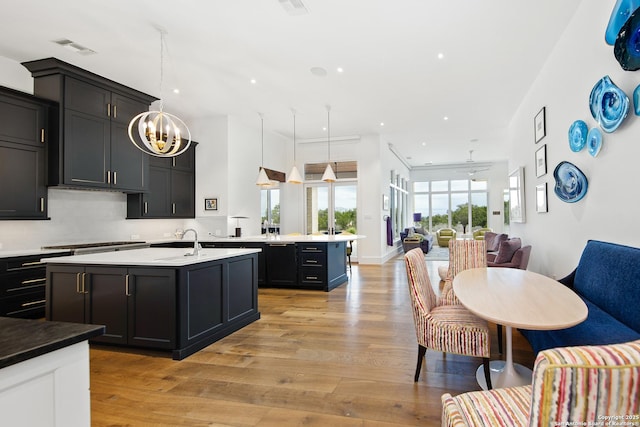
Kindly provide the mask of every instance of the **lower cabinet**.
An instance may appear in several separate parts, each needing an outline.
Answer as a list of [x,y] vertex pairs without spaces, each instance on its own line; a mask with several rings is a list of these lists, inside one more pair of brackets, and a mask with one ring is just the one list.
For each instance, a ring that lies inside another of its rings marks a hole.
[[47,268],[48,293],[46,318],[50,320],[105,325],[105,334],[93,341],[117,344],[125,344],[146,347],[172,349],[176,343],[175,322],[176,317],[175,298],[176,288],[175,269],[163,269],[63,266],[52,265]]
[[213,261],[206,261],[181,267],[135,267],[86,265],[54,263],[47,264],[47,295],[46,316],[47,320],[105,325],[105,334],[91,340],[95,342],[173,351],[173,359],[180,360],[260,318],[257,299],[257,279],[258,263],[256,254],[249,254]]
[[267,280],[269,285],[279,287],[295,287],[298,281],[297,272],[295,266],[297,265],[296,258],[296,244],[292,243],[267,243],[265,250],[265,259],[268,266],[267,273]]
[[0,258],[0,316],[19,318],[41,318],[45,316],[45,300],[46,268],[44,263],[39,260],[57,256],[70,255],[69,251],[63,253],[34,255]]

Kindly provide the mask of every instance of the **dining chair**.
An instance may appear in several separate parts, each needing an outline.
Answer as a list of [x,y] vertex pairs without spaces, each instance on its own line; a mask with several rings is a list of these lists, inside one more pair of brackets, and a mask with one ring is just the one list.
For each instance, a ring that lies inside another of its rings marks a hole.
[[445,283],[442,290],[440,300],[445,304],[461,304],[453,291],[452,283],[455,276],[461,271],[472,268],[482,268],[487,266],[486,242],[482,240],[464,239],[466,240],[451,240],[449,243],[449,263],[445,279]]
[[427,349],[448,353],[452,353],[482,358],[487,387],[491,390],[491,383],[489,363],[490,351],[490,338],[488,325],[486,321],[476,316],[461,305],[446,305],[440,304],[431,284],[423,252],[419,247],[408,252],[404,256],[417,340],[418,344],[418,357],[414,379],[417,383]]

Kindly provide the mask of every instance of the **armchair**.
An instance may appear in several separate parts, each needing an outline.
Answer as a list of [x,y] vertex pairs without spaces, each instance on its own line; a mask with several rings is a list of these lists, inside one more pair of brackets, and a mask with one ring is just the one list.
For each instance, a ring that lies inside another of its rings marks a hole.
[[487,267],[493,267],[516,268],[526,270],[528,265],[529,260],[532,247],[529,245],[517,249],[510,260],[506,262],[496,262],[497,254],[491,253],[487,253]]
[[539,353],[535,361],[531,385],[463,393],[455,397],[447,393],[442,396],[442,426],[451,427],[506,425],[513,427],[524,426],[597,425],[606,425],[605,420],[619,420],[624,423],[629,418],[621,419],[625,415],[640,414],[640,340],[627,343],[597,346],[562,347],[545,350]]
[[443,247],[448,247],[449,240],[455,240],[457,232],[453,229],[447,228],[443,228],[436,231],[436,237],[438,246]]
[[472,234],[474,239],[477,240],[484,240],[485,233],[487,232],[491,232],[494,231],[490,228],[482,228],[475,230]]

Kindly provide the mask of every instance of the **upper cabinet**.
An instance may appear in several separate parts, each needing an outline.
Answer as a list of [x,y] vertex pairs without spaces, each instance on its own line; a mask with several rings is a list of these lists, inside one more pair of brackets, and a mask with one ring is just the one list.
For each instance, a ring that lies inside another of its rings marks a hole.
[[51,129],[50,116],[55,117],[56,104],[7,88],[0,88],[0,183],[0,219],[47,219],[47,203],[46,172],[47,146],[55,141],[57,134]]
[[59,102],[59,139],[51,145],[49,153],[49,185],[111,189],[126,192],[146,191],[149,187],[149,156],[130,143],[127,130],[129,122],[135,115],[148,110],[150,105],[156,98],[53,58],[22,63],[34,76],[34,95]]
[[164,158],[151,156],[149,170],[149,190],[141,194],[127,194],[127,219],[152,218],[195,218],[195,150],[198,142],[192,141],[190,148],[186,152],[171,158]]

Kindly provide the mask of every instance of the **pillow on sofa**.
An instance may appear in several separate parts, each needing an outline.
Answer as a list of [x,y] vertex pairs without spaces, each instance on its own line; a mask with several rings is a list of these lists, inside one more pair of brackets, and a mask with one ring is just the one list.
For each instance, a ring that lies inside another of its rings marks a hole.
[[422,234],[420,235],[424,235],[428,234],[424,229],[423,227],[415,227],[415,233]]
[[499,234],[492,232],[487,231],[484,236],[484,239],[486,243],[486,250],[489,252],[494,252],[499,250],[499,246],[501,242],[508,239],[508,235],[503,233]]
[[515,253],[521,246],[521,238],[513,238],[501,242],[498,249],[498,252],[494,261],[495,264],[501,264],[510,262],[513,257]]

